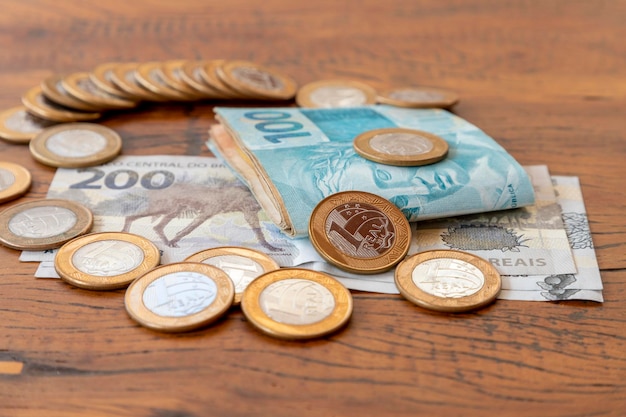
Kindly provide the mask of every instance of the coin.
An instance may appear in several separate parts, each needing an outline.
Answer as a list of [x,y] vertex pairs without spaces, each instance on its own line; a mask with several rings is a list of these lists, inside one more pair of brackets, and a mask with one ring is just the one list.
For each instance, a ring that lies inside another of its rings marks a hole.
[[140,85],[154,93],[170,100],[187,101],[196,99],[194,96],[174,89],[167,84],[162,68],[162,62],[149,62],[138,65],[135,71],[135,78]]
[[464,312],[482,307],[494,301],[501,288],[501,277],[497,270],[486,260],[469,253],[452,250],[433,250],[415,254],[409,257],[398,265],[395,272],[395,282],[398,289],[405,298],[419,306],[433,310],[445,312]]
[[141,101],[134,95],[128,93],[117,86],[113,80],[113,75],[114,69],[123,64],[115,62],[111,62],[99,65],[90,72],[89,75],[90,80],[101,90],[105,91],[107,93],[134,101]]
[[51,199],[44,199],[15,204],[0,213],[0,244],[17,250],[45,250],[59,247],[69,240],[86,233],[91,229],[93,222],[93,216],[90,210],[79,203],[67,200]]
[[408,222],[400,210],[386,199],[371,193],[359,191],[344,191],[329,196],[318,203],[312,212],[309,224],[309,234],[311,242],[315,248],[327,261],[344,270],[362,274],[373,274],[391,269],[407,255],[411,238],[411,230]]
[[320,337],[334,332],[344,326],[350,318],[353,308],[352,296],[346,288],[331,276],[315,271],[296,268],[285,268],[263,274],[251,283],[244,292],[241,305],[244,314],[250,323],[263,332],[271,336],[284,339],[308,339]]
[[0,137],[10,142],[17,143],[28,143],[38,133],[44,129],[55,124],[53,122],[31,115],[24,106],[18,106],[6,110],[0,113]]
[[431,164],[442,160],[446,157],[449,148],[447,142],[442,138],[434,134],[422,131],[402,128],[386,128],[367,131],[357,136],[353,143],[356,152],[367,159],[384,164],[400,166],[418,166]]
[[17,198],[25,194],[31,185],[32,177],[29,171],[20,165],[9,162],[0,161],[0,204]]
[[293,98],[297,90],[297,85],[295,81],[289,77],[275,70],[247,61],[229,61],[223,63],[220,67],[218,74],[224,82],[234,89],[247,95],[265,99],[270,99],[287,100]]
[[223,81],[218,74],[222,67],[227,61],[220,59],[215,59],[207,62],[202,71],[197,72],[201,78],[202,77],[203,81],[211,87],[218,91],[222,94],[222,98],[246,98],[246,95],[234,89]]
[[385,90],[378,95],[378,102],[392,105],[400,107],[419,108],[448,108],[458,102],[459,98],[457,94],[451,91],[437,88],[427,87],[404,87]]
[[246,287],[255,279],[264,273],[278,269],[280,266],[269,256],[261,252],[252,249],[241,247],[224,246],[209,249],[201,251],[190,256],[185,259],[186,262],[199,262],[215,266],[226,272],[233,282],[235,286],[235,292],[234,305],[240,304],[242,295]]
[[136,69],[139,64],[131,63],[127,63],[125,64],[121,64],[113,68],[110,75],[111,79],[116,86],[125,92],[136,100],[141,100],[157,102],[166,101],[169,99],[168,98],[150,91],[140,85],[135,77]]
[[218,268],[203,263],[181,262],[166,265],[156,268],[134,281],[126,291],[125,300],[126,309],[131,318],[147,328],[165,332],[179,332],[192,330],[207,325],[221,317],[231,307],[234,294],[234,285],[226,273]]
[[370,86],[362,82],[351,80],[323,80],[304,85],[298,91],[296,97],[296,103],[301,107],[326,108],[349,107],[354,107],[376,103],[376,91]]
[[157,266],[160,260],[160,254],[158,248],[150,241],[144,237],[129,233],[119,232],[102,232],[81,236],[71,240],[60,247],[55,257],[55,269],[61,278],[68,283],[77,287],[94,290],[109,290],[127,287],[131,282]]
[[70,168],[93,166],[112,160],[120,153],[122,146],[121,138],[116,132],[106,126],[90,123],[69,123],[48,128],[41,132],[32,139],[29,145],[32,156],[38,161],[46,165],[57,167]]
[[224,94],[204,82],[204,78],[202,74],[205,70],[204,68],[208,63],[205,61],[186,61],[180,68],[180,78],[195,89],[203,93],[206,98],[222,98]]
[[96,86],[90,78],[89,73],[85,72],[81,72],[68,75],[62,80],[62,84],[69,94],[79,99],[99,107],[104,110],[109,109],[128,109],[136,107],[139,102],[110,94]]
[[[207,98],[207,94],[186,82],[182,75],[182,67],[189,61],[185,60],[170,60],[162,63],[161,70],[163,75],[163,79],[167,85],[174,89],[198,100],[205,98]],[[210,94],[208,97],[212,97]]]
[[88,121],[97,119],[101,117],[101,113],[97,112],[86,112],[70,109],[59,105],[47,99],[43,94],[40,86],[36,86],[27,91],[21,98],[22,104],[27,108],[28,112],[38,117],[55,122],[65,122]]
[[63,77],[59,75],[54,75],[49,77],[48,77],[42,81],[41,86],[43,95],[49,100],[59,105],[72,109],[84,111],[100,111],[102,108],[80,100],[69,94],[63,85],[62,81]]

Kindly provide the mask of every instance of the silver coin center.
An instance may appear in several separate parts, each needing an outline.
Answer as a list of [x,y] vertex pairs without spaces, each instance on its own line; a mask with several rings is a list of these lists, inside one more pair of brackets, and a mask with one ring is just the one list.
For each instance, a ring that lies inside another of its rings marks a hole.
[[218,292],[218,287],[213,279],[203,274],[191,271],[181,271],[165,275],[155,280],[147,286],[143,293],[142,299],[145,306],[148,310],[157,315],[167,317],[183,317],[191,315],[201,311],[209,306],[216,300]]
[[145,256],[143,250],[136,245],[128,242],[117,240],[103,240],[86,244],[77,250],[72,257],[72,264],[80,271],[89,275],[109,277],[126,273],[138,267],[143,261]]
[[243,83],[248,84],[258,89],[274,91],[283,89],[283,84],[281,80],[271,74],[253,67],[237,67],[232,70],[233,75],[240,81]]
[[394,91],[389,95],[392,99],[409,102],[436,102],[441,101],[444,97],[441,93],[429,91],[415,90],[408,89],[404,90],[398,90]]
[[151,70],[150,69],[149,75],[150,79],[158,84],[158,85],[166,87],[168,86],[165,80],[162,72],[160,68],[156,68]]
[[16,181],[15,175],[10,171],[3,168],[0,168],[0,191],[6,190],[15,184],[15,179]]
[[12,217],[8,224],[9,230],[15,235],[26,238],[47,238],[67,232],[77,223],[77,217],[74,212],[66,208],[55,206],[40,206],[26,209]]
[[321,284],[309,280],[296,278],[291,278],[275,282],[267,286],[261,293],[259,297],[260,306],[263,312],[272,319],[278,322],[291,325],[308,325],[321,321],[330,315],[335,307],[335,300],[331,292]]
[[87,92],[93,95],[109,99],[112,98],[116,98],[116,97],[97,87],[95,83],[88,78],[84,78],[77,81],[78,87]]
[[431,151],[434,147],[432,141],[425,137],[420,135],[408,133],[386,133],[376,135],[370,139],[369,144],[375,151],[390,155],[400,155],[404,156],[425,154]]
[[45,144],[46,148],[51,152],[62,157],[73,158],[79,158],[94,155],[105,149],[107,145],[107,139],[99,133],[84,129],[74,129],[55,133],[48,138]]
[[14,113],[8,118],[5,121],[5,126],[9,129],[13,131],[24,133],[37,133],[50,124],[50,123],[41,122],[31,116],[30,114],[23,110],[21,110]]
[[242,293],[253,280],[265,272],[264,268],[257,262],[252,259],[238,255],[219,255],[203,260],[203,263],[217,267],[223,270],[230,277],[234,284],[236,293]]
[[485,277],[482,271],[473,265],[461,260],[450,258],[438,258],[425,261],[414,268],[412,275],[412,281],[418,288],[427,293],[436,296],[444,298],[458,298],[472,295],[478,292],[484,285],[485,281]]
[[315,89],[310,95],[310,99],[316,106],[324,108],[347,107],[359,106],[365,104],[367,100],[365,93],[361,90],[353,87],[337,86],[325,86]]

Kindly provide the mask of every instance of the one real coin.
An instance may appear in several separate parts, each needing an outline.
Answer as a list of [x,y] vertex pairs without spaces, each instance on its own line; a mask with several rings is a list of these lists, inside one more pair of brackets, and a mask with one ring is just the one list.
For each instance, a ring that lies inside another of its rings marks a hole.
[[71,109],[60,105],[47,99],[43,94],[41,86],[36,86],[27,91],[21,98],[22,103],[31,114],[43,119],[55,122],[70,122],[89,121],[97,119],[101,117],[101,112],[88,112]]
[[222,64],[218,73],[222,80],[232,88],[252,98],[282,100],[287,100],[293,98],[297,91],[297,85],[295,81],[286,75],[276,70],[247,61],[227,61]]
[[0,113],[0,138],[12,143],[23,144],[27,144],[38,133],[44,129],[55,124],[55,123],[30,114],[24,106],[18,106],[8,109]]
[[25,194],[31,185],[32,177],[29,171],[21,165],[4,161],[0,161],[0,204],[17,198]]
[[296,102],[300,107],[315,108],[330,108],[353,107],[375,104],[377,95],[376,90],[372,87],[362,82],[354,80],[321,80],[304,85],[298,91],[296,97]]
[[392,105],[397,107],[418,108],[447,108],[451,107],[458,102],[459,98],[458,94],[452,91],[438,88],[428,87],[399,87],[385,90],[379,93],[377,100],[379,103]]

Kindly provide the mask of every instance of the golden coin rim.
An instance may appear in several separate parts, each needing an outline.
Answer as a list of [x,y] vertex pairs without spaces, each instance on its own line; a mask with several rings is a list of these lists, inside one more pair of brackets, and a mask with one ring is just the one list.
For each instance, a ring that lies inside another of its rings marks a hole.
[[0,161],[0,169],[4,169],[11,172],[14,175],[15,181],[11,186],[3,190],[0,190],[0,203],[2,203],[16,199],[25,194],[31,186],[32,178],[30,171],[21,165],[12,162]]
[[[402,128],[384,128],[367,131],[361,134],[356,137],[353,142],[353,146],[356,152],[363,157],[369,160],[387,165],[402,166],[420,166],[432,164],[440,161],[446,158],[449,150],[449,144],[441,137],[431,133],[419,130]],[[409,133],[425,137],[430,140],[433,145],[433,149],[426,153],[415,155],[402,155],[386,154],[373,149],[370,144],[370,140],[376,136],[384,133]]]
[[[238,60],[233,61],[228,61],[220,65],[222,80],[233,88],[244,93],[263,98],[286,100],[293,98],[297,91],[297,83],[290,77],[274,69],[248,61]],[[240,81],[232,72],[239,67],[252,67],[256,69],[270,74],[280,80],[283,84],[283,88],[279,91],[275,91],[258,88],[256,86]]]
[[[397,107],[414,108],[450,108],[460,100],[458,94],[452,91],[433,87],[419,87],[409,86],[407,87],[401,87],[391,88],[384,90],[378,94],[377,101],[382,104],[392,105]],[[423,101],[419,102],[415,101],[409,101],[393,99],[390,95],[399,90],[412,90],[439,93],[445,97],[440,101],[433,101],[427,102]]]
[[56,108],[46,104],[41,104],[37,102],[37,97],[41,96],[42,100],[47,100],[43,94],[41,86],[36,86],[27,91],[21,98],[21,102],[26,108],[28,112],[36,116],[50,121],[59,122],[70,122],[89,121],[97,119],[101,117],[101,113],[97,112],[89,112],[75,111],[69,108],[65,109]]
[[[131,283],[125,294],[125,304],[126,310],[130,317],[143,326],[155,330],[165,332],[181,332],[193,330],[208,325],[223,316],[231,306],[234,295],[234,285],[226,273],[220,269],[207,264],[191,262],[180,262],[161,266],[151,270]],[[191,315],[180,317],[173,317],[159,316],[148,309],[143,302],[143,294],[145,290],[151,283],[165,275],[183,271],[190,271],[206,275],[216,283],[218,290],[218,294],[213,302],[202,310]]]
[[202,82],[197,80],[193,75],[195,71],[199,69],[201,73],[206,72],[205,66],[207,65],[208,61],[187,61],[181,68],[181,77],[184,81],[197,90],[203,93],[205,97],[215,99],[224,98],[224,94],[209,85],[203,81],[205,77],[201,76]]
[[[198,262],[202,263],[206,260],[217,256],[232,255],[239,256],[251,259],[260,264],[263,269],[264,273],[272,271],[280,268],[280,265],[268,255],[260,251],[244,247],[232,246],[222,246],[220,247],[210,248],[195,253],[187,257],[184,261],[187,262]],[[234,305],[239,305],[244,291],[238,292],[235,290]]]
[[[309,235],[311,243],[321,256],[334,265],[347,271],[362,274],[373,274],[389,270],[402,261],[408,252],[411,240],[411,229],[408,221],[401,211],[393,204],[383,197],[365,191],[344,191],[330,195],[319,202],[311,213],[309,224]],[[381,210],[393,223],[396,230],[396,239],[394,245],[384,254],[371,258],[360,258],[351,256],[342,252],[332,244],[325,231],[326,219],[333,209],[347,203],[366,203],[374,206]]]
[[107,93],[118,96],[131,101],[139,101],[136,96],[125,91],[119,87],[112,81],[106,78],[105,74],[110,70],[112,75],[115,68],[124,63],[116,62],[109,62],[97,66],[89,73],[89,77],[96,86]]
[[221,98],[230,99],[240,99],[247,98],[247,95],[243,94],[226,83],[220,78],[220,68],[228,61],[221,59],[215,59],[207,62],[200,74],[204,82],[222,94]]
[[[12,143],[25,144],[29,142],[39,132],[27,133],[11,130],[6,125],[7,120],[16,113],[21,111],[29,113],[31,117],[35,117],[42,120],[43,122],[54,123],[49,120],[46,120],[34,115],[24,106],[16,106],[0,112],[0,138]],[[40,131],[46,128],[47,127],[42,127]]]
[[366,101],[359,106],[374,104],[377,102],[377,92],[373,87],[363,82],[354,80],[328,79],[330,80],[322,80],[311,82],[300,87],[295,97],[296,104],[300,107],[309,108],[324,108],[326,107],[316,105],[310,98],[311,93],[318,88],[330,86],[347,86],[361,90],[366,95]]
[[[243,295],[241,306],[244,315],[253,326],[267,335],[282,339],[295,340],[313,339],[333,333],[345,326],[351,317],[353,309],[353,301],[350,291],[338,281],[329,275],[316,271],[298,268],[284,268],[271,271],[260,276],[247,287]],[[295,278],[312,281],[322,285],[330,291],[335,300],[335,307],[330,315],[315,323],[304,325],[294,325],[278,322],[269,317],[262,309],[259,302],[259,298],[264,289],[271,284],[278,281]]]
[[76,98],[96,105],[101,106],[105,109],[129,109],[137,106],[138,102],[134,101],[107,93],[103,90],[105,93],[110,95],[112,97],[107,97],[99,96],[81,88],[78,83],[84,79],[93,83],[88,72],[79,72],[68,75],[61,80],[63,86],[68,92],[70,94]]
[[44,79],[41,83],[42,94],[49,100],[59,105],[72,109],[83,111],[102,111],[101,107],[94,106],[77,98],[72,95],[66,94],[57,89],[57,83],[62,81],[63,77],[58,75],[54,75]]
[[[92,166],[104,163],[113,159],[119,155],[122,149],[122,140],[118,133],[111,129],[103,125],[91,123],[68,123],[45,129],[34,137],[29,144],[29,148],[32,156],[39,162],[49,166],[67,168],[76,168]],[[47,140],[54,134],[61,132],[76,129],[89,130],[103,136],[107,141],[105,148],[98,152],[87,156],[74,158],[61,156],[54,153],[47,149],[46,144]]]
[[[407,258],[397,266],[394,277],[396,285],[402,296],[418,306],[435,311],[455,313],[475,310],[494,302],[501,289],[501,277],[496,268],[483,258],[466,252],[454,250],[432,250],[415,254]],[[485,283],[481,289],[472,295],[456,298],[443,298],[425,292],[415,285],[412,279],[413,270],[420,264],[428,260],[450,258],[464,261],[471,264],[480,270],[485,276]]]
[[[0,244],[13,249],[20,250],[44,250],[58,248],[70,240],[86,233],[92,228],[93,222],[93,214],[88,208],[76,202],[70,200],[54,199],[44,199],[40,200],[30,201],[16,204],[0,212]],[[23,210],[42,206],[55,206],[64,208],[72,211],[76,214],[77,220],[75,225],[67,231],[58,235],[45,238],[26,238],[15,235],[9,229],[8,225],[11,219],[17,214],[21,213]]]
[[156,94],[171,100],[184,101],[193,100],[194,98],[189,94],[181,92],[171,87],[167,84],[157,84],[152,81],[150,77],[150,72],[155,69],[159,69],[163,75],[164,82],[165,80],[165,75],[162,68],[163,64],[162,62],[146,62],[148,63],[139,64],[135,70],[135,78],[140,85]]
[[[208,97],[203,91],[199,90],[189,83],[182,76],[182,68],[189,60],[169,60],[162,63],[161,69],[164,80],[169,87],[182,93],[190,96],[197,100],[198,100]],[[180,78],[177,78],[174,74],[176,69],[180,69]]]
[[133,63],[123,63],[113,69],[112,74],[112,80],[115,85],[122,90],[133,97],[134,99],[147,101],[160,102],[167,101],[168,98],[158,94],[156,94],[145,88],[137,81],[136,76],[132,77],[136,80],[134,84],[129,82],[126,78],[127,73],[131,72],[134,76],[136,74],[136,69],[139,64]]
[[[149,240],[141,236],[124,232],[100,232],[77,237],[67,242],[59,248],[54,261],[55,270],[64,281],[76,287],[93,290],[112,290],[126,287],[134,280],[159,265],[160,259],[160,253],[158,248]],[[77,251],[85,245],[104,240],[114,240],[127,242],[137,246],[144,252],[144,258],[141,264],[127,273],[104,277],[91,275],[80,271],[73,263],[73,257]]]

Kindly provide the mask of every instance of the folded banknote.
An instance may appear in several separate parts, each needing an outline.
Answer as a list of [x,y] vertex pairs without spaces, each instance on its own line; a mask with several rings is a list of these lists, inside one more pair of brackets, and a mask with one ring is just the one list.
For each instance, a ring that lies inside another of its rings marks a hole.
[[[214,153],[222,158],[249,187],[271,220],[290,237],[307,235],[309,217],[314,207],[325,197],[340,191],[357,190],[378,194],[396,204],[410,221],[414,221],[514,208],[534,204],[533,186],[525,171],[510,154],[480,129],[457,116],[440,109],[408,109],[379,105],[366,107],[323,109],[288,108],[215,108],[219,124],[211,128],[209,146]],[[353,141],[356,136],[369,130],[395,127],[421,130],[440,136],[449,144],[449,152],[445,159],[434,164],[416,167],[400,167],[373,162],[360,156],[353,148]]]

